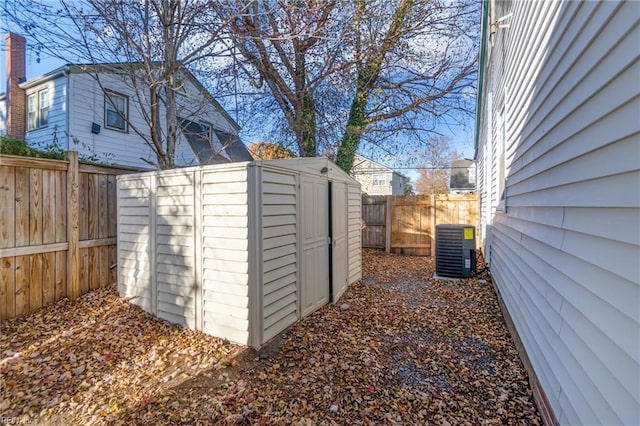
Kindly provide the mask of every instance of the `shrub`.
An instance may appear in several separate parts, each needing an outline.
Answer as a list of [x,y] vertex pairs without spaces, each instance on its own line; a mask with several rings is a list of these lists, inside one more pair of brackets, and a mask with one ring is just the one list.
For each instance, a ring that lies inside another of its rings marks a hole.
[[0,154],[22,156],[26,157],[65,160],[65,152],[56,144],[52,144],[48,146],[43,150],[40,150],[30,147],[24,142],[8,136],[0,136]]

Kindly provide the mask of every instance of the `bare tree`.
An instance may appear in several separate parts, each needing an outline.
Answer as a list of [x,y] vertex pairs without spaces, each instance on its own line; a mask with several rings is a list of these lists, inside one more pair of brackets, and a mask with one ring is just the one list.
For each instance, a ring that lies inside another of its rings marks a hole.
[[319,86],[334,72],[341,47],[337,41],[340,37],[331,39],[330,34],[341,31],[339,23],[339,1],[272,1],[228,0],[217,3],[217,11],[222,18],[231,22],[228,34],[231,42],[243,59],[240,63],[246,76],[253,85],[259,88],[266,84],[275,102],[282,112],[296,139],[300,156],[315,156],[317,152],[317,121],[318,109],[316,98]]
[[38,49],[68,62],[79,62],[90,65],[86,70],[104,91],[103,77],[118,78],[134,91],[134,99],[147,125],[141,126],[129,121],[129,128],[140,136],[156,155],[158,168],[171,168],[175,165],[176,146],[181,126],[179,117],[188,118],[204,106],[190,96],[187,86],[189,73],[187,69],[202,60],[220,54],[217,34],[223,24],[207,3],[200,0],[151,0],[129,1],[97,0],[58,0],[54,2],[44,2],[33,0],[7,0],[1,7],[10,24],[18,27]]
[[419,176],[415,185],[415,190],[420,194],[444,194],[449,192],[449,182],[451,161],[461,157],[460,153],[452,148],[451,139],[445,136],[440,136],[429,139],[427,144],[426,151],[423,156],[429,162],[419,169]]
[[454,116],[457,112],[470,113],[468,92],[473,90],[478,42],[471,36],[479,18],[477,2],[469,0],[362,0],[349,2],[305,0],[293,1],[271,1],[227,0],[219,3],[216,9],[222,18],[232,22],[228,35],[241,57],[238,61],[248,81],[256,87],[266,86],[295,136],[301,156],[317,155],[321,138],[328,134],[325,151],[337,153],[337,162],[345,171],[350,171],[355,153],[364,136],[372,142],[384,145],[392,134],[429,130],[428,121]]

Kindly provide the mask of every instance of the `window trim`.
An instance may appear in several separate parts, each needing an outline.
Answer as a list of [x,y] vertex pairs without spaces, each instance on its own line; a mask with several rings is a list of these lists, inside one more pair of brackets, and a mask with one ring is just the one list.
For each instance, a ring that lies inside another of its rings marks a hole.
[[[38,121],[37,110],[37,92],[28,95],[26,100],[27,120],[27,131],[37,130]],[[33,120],[31,120],[31,113],[33,116]]]
[[[50,105],[49,99],[48,88],[38,91],[38,99],[37,120],[38,128],[42,128],[47,126],[48,124],[49,113]],[[43,123],[43,110],[46,109],[46,118]],[[43,99],[46,103],[46,107],[43,107]]]
[[[49,101],[49,87],[40,89],[26,95],[26,103],[25,107],[26,111],[26,131],[28,132],[37,130],[48,127],[49,117],[49,112],[51,104]],[[46,120],[42,121],[42,112],[44,108],[41,107],[41,99],[46,99]],[[30,119],[30,114],[33,114],[33,124]],[[29,110],[32,105],[33,107],[33,111]],[[29,101],[33,98],[33,102]]]
[[205,129],[207,127],[208,127],[208,131],[207,138],[211,144],[213,140],[213,124],[205,120],[200,120],[199,124],[200,124],[203,133],[207,133]]
[[[129,133],[129,96],[119,92],[109,89],[104,89],[104,128],[107,129],[124,133]],[[108,123],[108,106],[115,110],[118,114],[119,117],[124,119],[124,129],[117,127],[110,126]],[[123,114],[119,111],[113,102],[109,101],[109,96],[114,96],[119,97],[124,99],[125,103],[125,113]]]
[[[387,177],[386,173],[374,173],[372,176],[372,186],[378,186],[382,187],[387,185]],[[381,183],[378,182],[383,182]]]

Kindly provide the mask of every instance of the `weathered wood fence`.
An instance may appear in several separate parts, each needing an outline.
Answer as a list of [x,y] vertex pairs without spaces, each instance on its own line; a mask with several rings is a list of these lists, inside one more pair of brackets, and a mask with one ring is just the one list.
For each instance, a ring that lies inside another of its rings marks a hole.
[[69,152],[66,161],[46,160],[12,156],[0,156],[0,319],[6,319],[26,314],[65,297],[74,299],[89,291],[105,285],[116,279],[116,175],[131,171],[78,163],[77,153]]
[[445,194],[443,195],[417,196],[371,196],[363,195],[362,204],[363,232],[362,237],[363,247],[368,247],[384,249],[388,252],[412,255],[435,255],[435,227],[439,224],[470,224],[479,227],[479,200],[477,194]]

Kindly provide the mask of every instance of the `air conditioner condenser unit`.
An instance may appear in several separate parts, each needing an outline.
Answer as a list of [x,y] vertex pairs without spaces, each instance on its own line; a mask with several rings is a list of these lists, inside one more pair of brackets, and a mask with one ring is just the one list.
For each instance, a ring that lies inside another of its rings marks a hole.
[[476,231],[475,226],[471,225],[445,224],[436,226],[436,276],[455,278],[469,278],[476,270]]

